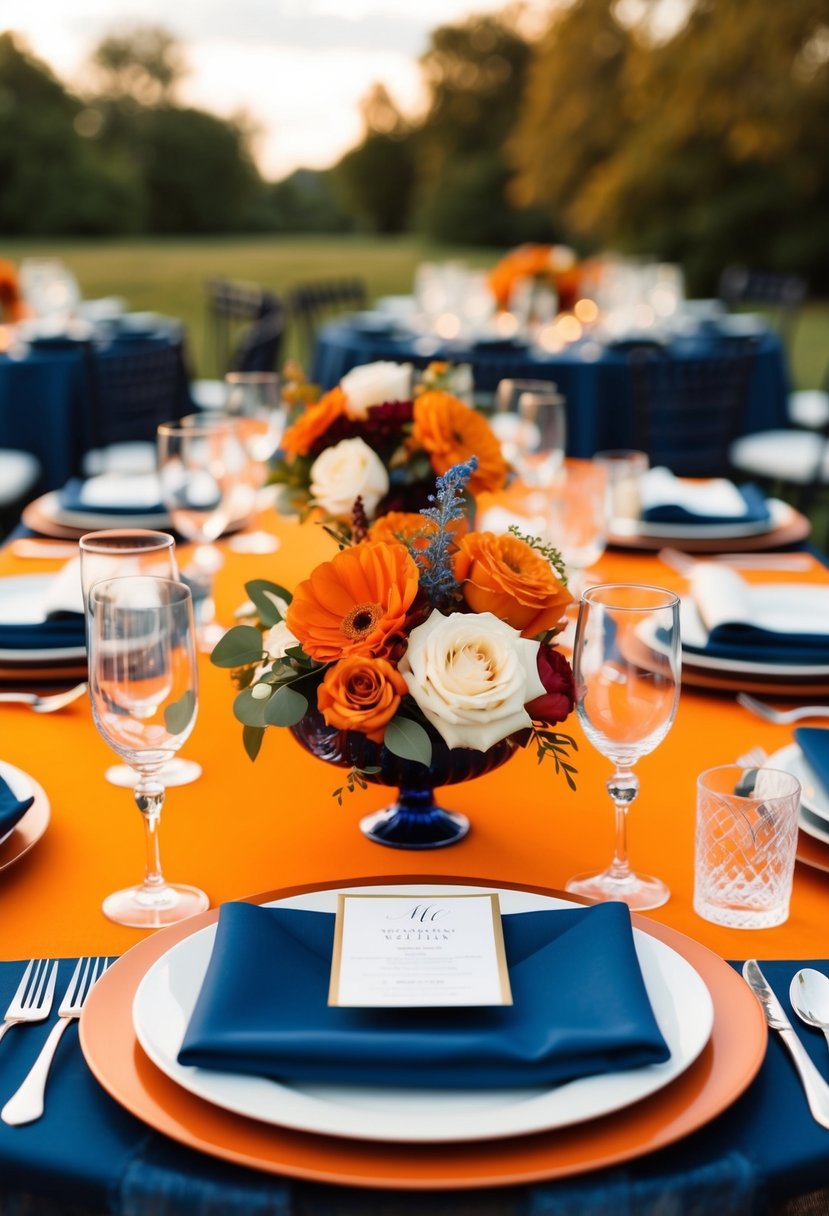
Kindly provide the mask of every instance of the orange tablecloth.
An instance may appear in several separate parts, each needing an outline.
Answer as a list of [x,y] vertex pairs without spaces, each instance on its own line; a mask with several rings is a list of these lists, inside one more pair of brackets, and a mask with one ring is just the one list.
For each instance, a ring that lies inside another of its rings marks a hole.
[[[347,795],[341,807],[331,794],[342,774],[305,753],[284,730],[270,730],[255,765],[243,753],[240,727],[231,713],[232,690],[227,675],[203,658],[199,719],[184,753],[204,765],[201,781],[169,792],[160,828],[165,875],[204,887],[214,904],[289,884],[393,874],[447,875],[562,887],[571,874],[608,863],[612,851],[613,811],[604,783],[610,767],[585,740],[574,717],[566,726],[578,740],[578,791],[572,794],[547,761],[539,767],[532,753],[521,753],[498,771],[447,792],[446,803],[470,816],[473,830],[461,844],[425,853],[395,850],[368,842],[358,829],[359,817],[385,804],[382,786]],[[130,792],[107,785],[102,774],[115,757],[97,735],[85,697],[61,713],[39,717],[23,706],[2,705],[0,757],[33,775],[48,793],[53,817],[45,834],[22,860],[0,872],[0,955],[7,960],[37,955],[120,954],[144,934],[108,923],[99,908],[108,892],[141,879],[143,860],[142,826]],[[743,931],[718,928],[699,918],[692,910],[693,838],[696,775],[705,768],[730,761],[755,743],[772,752],[791,740],[791,729],[764,724],[737,706],[731,696],[683,691],[676,723],[663,744],[637,766],[643,789],[629,816],[632,865],[665,878],[673,892],[669,902],[651,916],[699,940],[726,958],[826,957],[829,875],[797,865],[790,920],[777,930]],[[243,556],[227,551],[216,594],[220,619],[229,624],[246,580],[262,576],[292,587],[318,559],[332,555],[332,543],[317,527],[269,517],[264,522],[281,537],[280,551],[269,557]],[[602,577],[682,588],[681,580],[651,556],[608,553],[597,567]],[[0,553],[0,575],[35,572],[42,565],[14,558],[7,549]],[[751,576],[774,580],[829,580],[818,562],[808,574]]]

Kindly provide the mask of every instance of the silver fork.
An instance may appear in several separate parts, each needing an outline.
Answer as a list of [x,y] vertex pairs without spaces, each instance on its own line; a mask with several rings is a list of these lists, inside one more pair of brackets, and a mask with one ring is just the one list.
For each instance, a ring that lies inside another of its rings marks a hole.
[[10,1002],[0,1026],[0,1040],[12,1025],[23,1022],[34,1022],[44,1020],[50,1013],[53,1000],[58,967],[57,961],[53,963],[50,973],[48,960],[32,959],[28,964],[19,985]]
[[109,965],[108,959],[87,957],[79,959],[59,1008],[59,1020],[52,1029],[35,1062],[15,1094],[8,1100],[0,1113],[0,1118],[9,1125],[18,1125],[28,1123],[37,1119],[43,1114],[45,1086],[48,1074],[59,1040],[70,1021],[79,1017],[88,994]]
[[69,689],[58,693],[44,695],[26,692],[0,692],[0,703],[19,703],[28,705],[37,713],[50,713],[60,709],[73,702],[85,693],[87,689],[87,683],[81,683]]
[[809,719],[829,718],[829,706],[807,706],[797,707],[787,710],[779,710],[744,693],[738,693],[736,699],[740,705],[767,721],[782,725],[789,724],[800,720]]

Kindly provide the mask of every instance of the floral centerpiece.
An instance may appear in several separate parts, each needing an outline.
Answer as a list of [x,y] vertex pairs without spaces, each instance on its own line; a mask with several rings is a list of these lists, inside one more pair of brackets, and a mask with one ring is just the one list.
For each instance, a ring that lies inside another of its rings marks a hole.
[[30,312],[23,298],[16,269],[13,263],[4,259],[0,259],[0,320],[9,323],[16,323],[29,316]]
[[532,539],[463,530],[463,492],[479,470],[474,456],[439,478],[432,505],[419,514],[398,517],[393,530],[386,519],[365,531],[355,527],[355,538],[290,592],[281,586],[259,580],[248,584],[251,620],[233,627],[214,648],[213,663],[231,669],[238,691],[233,704],[248,755],[255,760],[268,727],[286,727],[313,754],[350,770],[337,795],[373,780],[402,787],[396,804],[363,823],[371,838],[403,847],[430,847],[450,843],[468,831],[467,820],[434,805],[433,788],[483,773],[507,760],[518,747],[535,746],[539,760],[549,756],[572,788],[574,770],[567,757],[574,740],[551,729],[573,710],[574,691],[571,667],[554,643],[571,599],[559,553]]
[[529,281],[553,289],[558,297],[559,308],[563,310],[571,308],[576,299],[579,277],[576,255],[572,249],[563,245],[537,244],[525,244],[511,251],[501,259],[489,273],[488,282],[498,307],[505,310],[509,308],[512,295],[518,284]]
[[357,499],[367,522],[393,511],[417,510],[425,504],[436,477],[475,454],[478,462],[466,490],[471,495],[500,489],[508,472],[499,443],[485,418],[443,386],[453,378],[447,364],[433,367],[415,394],[412,390],[413,367],[384,361],[355,367],[317,401],[304,404],[284,432],[281,452],[270,478],[281,486],[280,508],[305,516],[313,508],[347,528]]

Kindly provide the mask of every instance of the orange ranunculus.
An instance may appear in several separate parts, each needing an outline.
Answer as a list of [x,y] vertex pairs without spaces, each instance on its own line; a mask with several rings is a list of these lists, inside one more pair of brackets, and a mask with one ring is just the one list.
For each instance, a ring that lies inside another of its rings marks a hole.
[[455,576],[462,582],[465,601],[474,612],[490,612],[531,638],[559,626],[566,608],[572,601],[572,596],[556,576],[549,562],[517,536],[472,532],[460,540],[459,552],[455,555]]
[[[404,543],[418,549],[426,548],[429,536],[437,529],[436,523],[419,512],[389,512],[373,522],[369,528],[368,539],[374,541],[384,541],[390,543]],[[456,541],[467,531],[468,523],[464,516],[449,521],[448,530]]]
[[429,455],[433,469],[439,475],[444,475],[454,465],[466,461],[474,454],[478,459],[478,468],[469,480],[468,489],[471,494],[500,489],[504,483],[507,469],[498,441],[484,417],[458,399],[443,391],[435,390],[420,395],[414,402],[414,425],[411,440],[411,447],[424,449]]
[[367,542],[344,549],[331,560],[316,567],[308,579],[299,584],[285,618],[289,629],[301,643],[305,652],[318,662],[329,662],[347,655],[367,655],[384,656],[390,652],[397,637],[403,633],[407,616],[418,592],[418,568],[405,547],[400,544]]
[[309,405],[294,423],[284,431],[281,443],[283,450],[291,455],[302,456],[307,454],[313,445],[345,411],[346,400],[345,395],[340,388],[336,387],[325,394],[314,404]]
[[402,698],[408,691],[405,679],[387,659],[352,655],[328,668],[317,693],[317,705],[328,725],[341,730],[357,730],[378,744],[382,742],[385,727],[395,714]]
[[507,308],[514,285],[522,279],[533,278],[546,281],[560,287],[563,277],[570,274],[576,261],[574,252],[568,246],[543,244],[525,244],[511,251],[503,257],[489,273],[488,284],[500,308]]
[[0,263],[0,321],[15,323],[23,319],[29,315],[29,310],[22,296],[16,269],[13,263],[4,259]]

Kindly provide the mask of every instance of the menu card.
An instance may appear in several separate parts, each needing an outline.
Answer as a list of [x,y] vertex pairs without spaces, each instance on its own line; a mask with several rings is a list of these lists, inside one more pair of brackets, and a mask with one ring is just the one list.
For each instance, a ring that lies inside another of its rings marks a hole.
[[497,894],[471,895],[363,895],[339,894],[338,899],[328,1005],[356,1007],[483,1006],[512,1004]]

